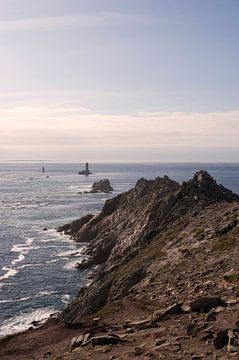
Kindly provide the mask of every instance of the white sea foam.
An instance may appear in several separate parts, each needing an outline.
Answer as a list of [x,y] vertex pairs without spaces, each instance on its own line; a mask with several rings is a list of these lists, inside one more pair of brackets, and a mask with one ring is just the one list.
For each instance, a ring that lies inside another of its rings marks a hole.
[[62,257],[73,257],[74,255],[75,259],[77,257],[82,257],[82,252],[86,246],[84,245],[80,246],[82,247],[76,248],[72,248],[71,250],[61,251],[57,253],[57,256]]
[[62,303],[67,304],[68,304],[70,299],[70,295],[66,294],[64,294],[61,298]]
[[18,271],[14,269],[9,268],[5,266],[1,268],[3,269],[1,270],[6,271],[6,273],[0,277],[0,280],[3,280],[13,276],[17,274]]
[[32,244],[34,239],[32,238],[27,238],[26,242],[24,243],[27,245],[31,245]]
[[34,239],[31,238],[27,238],[25,242],[26,243],[15,244],[11,249],[12,252],[17,252],[25,255],[34,247],[31,247],[32,244]]
[[41,291],[36,294],[31,296],[19,298],[20,299],[12,299],[0,300],[0,303],[12,303],[21,302],[31,299],[39,297],[52,296],[50,295],[57,293],[54,291]]
[[54,263],[58,261],[58,259],[54,259],[49,261],[45,262],[48,264]]
[[21,252],[16,260],[15,258],[11,263],[13,265],[14,265],[19,262],[23,261],[25,258],[25,254],[24,256]]
[[75,270],[76,268],[75,269],[76,261],[75,259],[74,261],[70,261],[66,263],[63,267],[65,270]]
[[29,267],[38,267],[44,265],[42,263],[30,264],[32,263],[28,264],[25,264],[17,267],[17,269],[21,269]]
[[59,241],[59,239],[44,239],[40,240],[41,242],[46,243],[51,243],[55,241]]
[[[65,235],[64,233],[60,233],[55,229],[49,229],[44,231],[45,239],[43,239],[40,241],[46,243],[48,242],[59,241],[68,243],[73,244],[73,241],[71,240],[69,235]],[[42,238],[42,234],[44,232],[41,230],[37,232],[39,232]]]
[[[11,261],[11,265],[13,265],[13,266],[20,262],[21,262],[25,259],[25,255],[34,247],[31,246],[33,242],[33,239],[31,238],[27,238],[25,242],[25,243],[16,244],[11,248],[11,252],[15,252],[20,254],[16,258]],[[6,272],[5,274],[0,277],[0,280],[7,279],[17,274],[19,272],[16,269],[5,266],[1,268],[3,269],[2,270]]]
[[74,249],[70,249],[72,250],[61,251],[57,253],[57,256],[60,257],[68,257],[70,256],[75,252]]
[[1,300],[0,299],[0,303],[12,303],[25,301],[30,299],[33,297],[22,297],[24,298],[15,299]]
[[34,296],[36,297],[42,297],[51,295],[57,293],[54,291],[41,291]]
[[27,313],[23,313],[14,317],[10,319],[5,320],[1,325],[0,328],[0,337],[20,332],[27,330],[30,326],[34,326],[32,324],[33,321],[42,322],[48,318],[52,314],[57,312],[52,307],[48,307],[46,308],[41,308],[32,312]]

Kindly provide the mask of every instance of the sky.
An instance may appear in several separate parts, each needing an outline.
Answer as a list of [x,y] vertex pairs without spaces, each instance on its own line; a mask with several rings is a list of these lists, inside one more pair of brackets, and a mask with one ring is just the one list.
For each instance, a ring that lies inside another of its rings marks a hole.
[[32,0],[0,0],[0,161],[35,160],[91,162],[178,161],[192,161],[239,162],[239,0]]

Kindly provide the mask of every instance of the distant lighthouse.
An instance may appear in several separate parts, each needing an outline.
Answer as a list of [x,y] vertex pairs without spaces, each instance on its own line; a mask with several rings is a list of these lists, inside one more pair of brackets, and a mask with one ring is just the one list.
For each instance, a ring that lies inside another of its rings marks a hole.
[[85,165],[85,170],[77,172],[79,173],[77,174],[88,176],[91,174],[92,174],[89,169],[89,164],[87,161]]

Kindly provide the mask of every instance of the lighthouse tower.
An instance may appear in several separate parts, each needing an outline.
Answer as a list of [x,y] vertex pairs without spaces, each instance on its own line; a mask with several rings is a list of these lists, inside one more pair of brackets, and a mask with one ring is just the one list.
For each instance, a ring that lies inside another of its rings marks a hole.
[[77,172],[79,173],[77,174],[88,176],[91,174],[92,174],[89,168],[89,164],[87,161],[85,165],[85,170]]

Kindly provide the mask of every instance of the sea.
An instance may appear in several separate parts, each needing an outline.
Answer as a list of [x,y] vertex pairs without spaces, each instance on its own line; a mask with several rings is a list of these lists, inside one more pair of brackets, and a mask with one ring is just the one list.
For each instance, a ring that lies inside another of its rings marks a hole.
[[[57,227],[90,213],[95,214],[100,211],[105,201],[114,196],[133,187],[138,179],[143,177],[149,179],[166,175],[180,183],[191,178],[195,172],[202,169],[207,171],[220,183],[239,194],[239,164],[199,163],[164,163],[90,164],[90,168],[93,174],[87,177],[78,175],[78,171],[84,169],[84,164],[68,163],[12,162],[0,164],[0,337],[19,332],[38,325],[47,318],[63,309],[77,294],[79,290],[87,281],[88,271],[80,271],[75,269],[75,263],[81,260],[83,256],[81,252],[86,244],[77,244],[67,236],[60,234],[56,231]],[[114,189],[113,194],[87,194],[93,182],[106,178],[109,179]],[[44,165],[45,172],[41,173]]]

